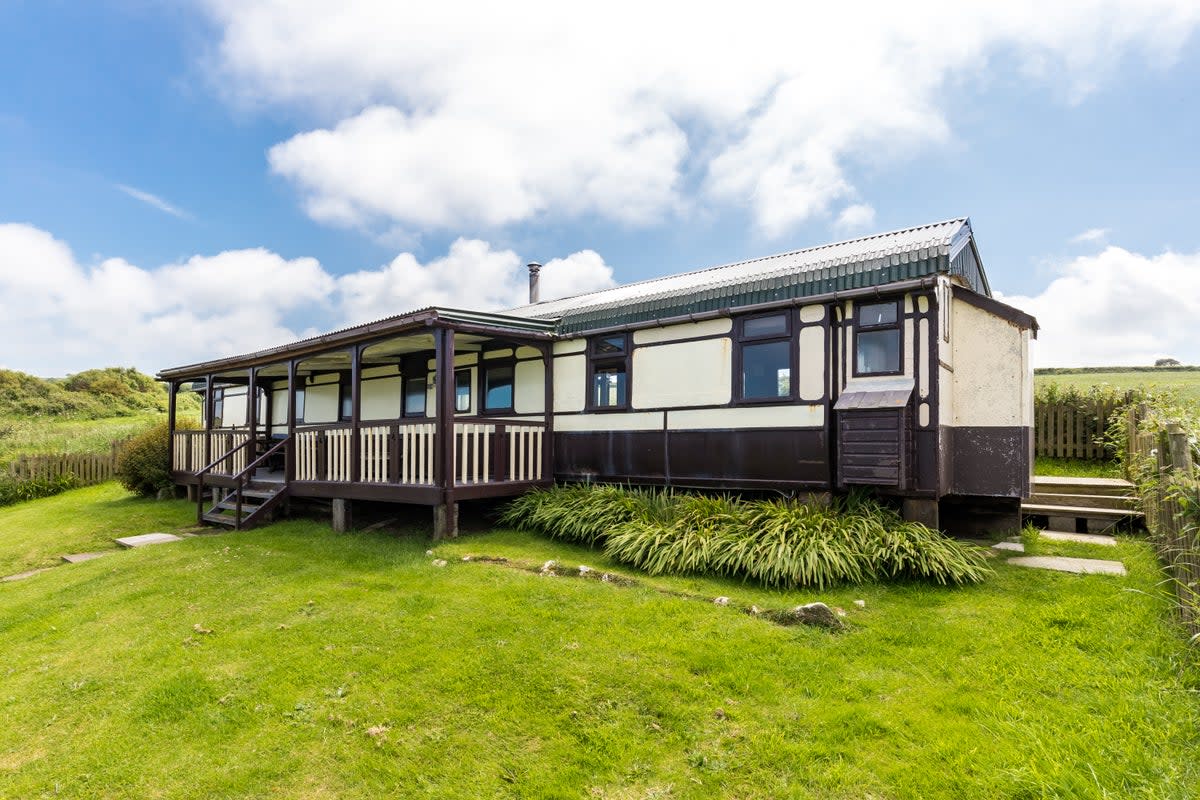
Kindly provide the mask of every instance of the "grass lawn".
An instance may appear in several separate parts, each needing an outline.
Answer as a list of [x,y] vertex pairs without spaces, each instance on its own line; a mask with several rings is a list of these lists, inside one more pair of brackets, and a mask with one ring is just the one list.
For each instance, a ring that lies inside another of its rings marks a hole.
[[116,549],[113,538],[161,530],[172,530],[195,523],[195,507],[186,503],[149,500],[133,496],[112,482],[73,491],[34,502],[28,502],[0,508],[0,576],[58,564],[64,554]]
[[1132,389],[1140,386],[1162,390],[1167,389],[1177,392],[1182,399],[1200,407],[1200,369],[1187,370],[1154,371],[1149,369],[1144,371],[1114,372],[1084,372],[1057,374],[1040,374],[1035,376],[1035,385],[1039,387],[1049,383],[1056,383],[1063,388],[1072,387],[1083,389],[1106,384],[1119,389]]
[[1035,475],[1042,476],[1065,477],[1118,478],[1124,477],[1117,461],[1097,461],[1069,458],[1052,458],[1038,455],[1035,460]]
[[[60,567],[0,589],[0,797],[249,797],[952,798],[1191,798],[1200,794],[1200,676],[1168,614],[1156,561],[1144,542],[1123,539],[1119,551],[1130,577],[1075,576],[997,565],[997,575],[983,585],[961,589],[875,584],[823,592],[778,592],[713,578],[640,579],[635,587],[539,574],[460,558],[486,553],[536,565],[550,559],[617,571],[596,552],[505,530],[471,535],[426,552],[425,532],[333,534],[324,523],[297,520],[246,533],[205,536]],[[97,519],[120,501],[107,486],[24,504],[0,514],[0,554],[10,560],[40,534],[46,553],[73,549],[57,542],[66,510]],[[779,608],[819,599],[848,610],[848,632],[787,628],[682,593]],[[192,509],[183,502],[154,503],[148,529],[163,529],[172,513],[183,525]]]
[[112,442],[137,434],[160,419],[165,419],[165,415],[154,411],[140,414],[97,420],[64,420],[20,418],[0,416],[0,465],[21,454],[56,453],[106,453]]

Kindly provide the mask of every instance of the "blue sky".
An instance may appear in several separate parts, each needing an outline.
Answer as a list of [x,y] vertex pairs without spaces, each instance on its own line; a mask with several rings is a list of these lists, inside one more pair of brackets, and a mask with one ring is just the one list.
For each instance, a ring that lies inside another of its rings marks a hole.
[[1195,3],[1069,3],[1053,11],[1003,2],[968,11],[936,2],[906,6],[905,13],[825,12],[759,24],[775,7],[748,3],[736,20],[614,4],[590,19],[575,18],[556,5],[435,11],[418,4],[347,2],[335,13],[315,3],[18,2],[0,2],[0,337],[0,365],[50,376],[111,363],[156,368],[280,343],[296,336],[430,304],[502,308],[519,301],[525,260],[548,261],[548,289],[568,293],[969,214],[994,289],[1043,321],[1040,364],[1142,363],[1162,355],[1200,363],[1200,230],[1197,212],[1200,70]]

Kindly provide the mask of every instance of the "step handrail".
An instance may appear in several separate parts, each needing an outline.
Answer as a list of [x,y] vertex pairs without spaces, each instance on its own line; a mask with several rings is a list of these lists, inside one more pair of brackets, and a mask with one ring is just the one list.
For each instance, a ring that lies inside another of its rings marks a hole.
[[245,476],[251,473],[269,457],[287,445],[291,439],[290,435],[285,437],[253,461],[233,477],[236,483],[235,520],[235,530],[241,530],[242,518],[242,492],[244,488]]
[[197,485],[197,523],[203,523],[203,496],[204,476],[225,461],[238,452],[244,449],[257,441],[252,437],[248,437],[247,439],[212,462],[196,473]]

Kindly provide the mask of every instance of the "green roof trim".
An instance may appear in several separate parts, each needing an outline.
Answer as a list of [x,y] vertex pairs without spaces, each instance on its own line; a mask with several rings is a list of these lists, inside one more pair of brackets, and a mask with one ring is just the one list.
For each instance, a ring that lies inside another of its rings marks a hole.
[[658,319],[787,300],[848,290],[878,286],[950,272],[951,264],[948,255],[939,256],[879,267],[866,267],[862,264],[848,264],[766,278],[732,286],[700,288],[690,293],[630,302],[618,308],[597,307],[564,314],[558,322],[559,335],[584,332],[589,330],[651,321]]

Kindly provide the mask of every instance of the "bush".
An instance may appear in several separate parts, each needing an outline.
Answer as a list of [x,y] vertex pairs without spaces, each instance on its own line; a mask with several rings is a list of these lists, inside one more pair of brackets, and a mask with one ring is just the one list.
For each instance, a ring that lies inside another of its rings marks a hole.
[[168,457],[170,431],[166,421],[157,424],[123,444],[117,456],[116,477],[126,489],[150,497],[172,485]]
[[56,478],[42,479],[16,480],[6,476],[0,476],[0,507],[30,500],[54,495],[76,487],[79,483],[73,474],[67,474]]
[[501,515],[503,523],[590,545],[601,543],[609,557],[654,574],[719,573],[784,588],[811,586],[819,588],[876,579],[926,579],[942,584],[977,583],[991,574],[982,552],[919,524],[906,522],[894,511],[865,495],[853,495],[829,505],[778,500],[754,501],[605,486],[572,486],[531,493],[512,501]]

